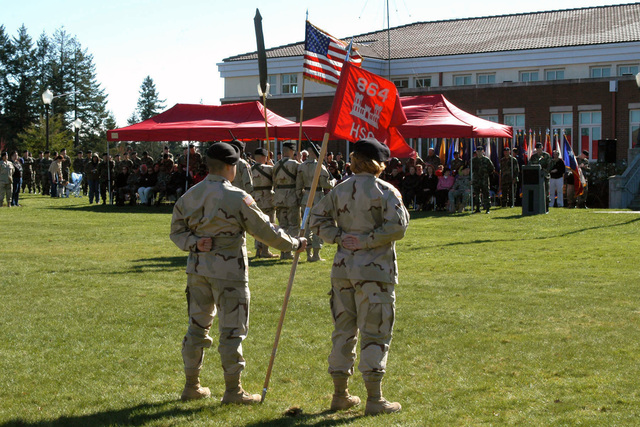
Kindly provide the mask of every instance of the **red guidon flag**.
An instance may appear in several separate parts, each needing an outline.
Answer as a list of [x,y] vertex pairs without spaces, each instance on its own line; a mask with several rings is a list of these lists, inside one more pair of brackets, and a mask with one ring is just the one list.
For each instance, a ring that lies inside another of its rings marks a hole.
[[361,139],[373,137],[389,146],[392,157],[415,157],[416,153],[405,141],[396,128],[407,121],[396,87],[392,82],[365,70],[354,66],[348,62],[344,64],[327,125],[327,130],[333,139],[345,139],[354,143]]

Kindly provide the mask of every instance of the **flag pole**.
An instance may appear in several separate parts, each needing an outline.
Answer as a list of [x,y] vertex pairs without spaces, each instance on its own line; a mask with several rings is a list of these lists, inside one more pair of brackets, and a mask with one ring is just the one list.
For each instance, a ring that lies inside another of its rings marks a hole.
[[[285,294],[271,355],[261,396],[261,403],[263,403],[267,392],[281,334],[284,320],[295,277],[297,266],[299,260],[300,252],[296,252],[293,261],[290,273],[289,280]],[[325,158],[327,151],[329,137],[329,133],[325,132],[323,139],[321,148],[309,194],[301,224],[299,237],[305,236],[309,213],[313,205],[322,167],[322,161],[320,160]]]
[[303,120],[304,106],[303,108],[304,103],[305,85],[306,80],[303,76],[302,88],[300,104],[300,119],[299,134],[297,150],[299,154],[300,153],[302,149],[302,143],[303,123],[302,125]]

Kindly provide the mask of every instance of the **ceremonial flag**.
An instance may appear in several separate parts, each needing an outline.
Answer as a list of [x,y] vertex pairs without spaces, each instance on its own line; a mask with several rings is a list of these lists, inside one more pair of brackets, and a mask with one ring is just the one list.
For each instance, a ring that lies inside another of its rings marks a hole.
[[577,160],[572,150],[571,145],[566,137],[563,133],[563,156],[566,169],[571,171],[573,173],[574,181],[575,195],[578,196],[583,194],[586,181],[582,173],[582,169],[578,167]]
[[[342,68],[347,54],[347,44],[316,27],[306,20],[305,47],[303,69],[303,77],[307,79],[315,80],[334,87],[338,85]],[[363,58],[354,47],[349,54],[349,62],[357,66],[361,65]]]
[[396,128],[407,121],[396,87],[392,82],[363,69],[354,66],[350,63],[346,63],[343,68],[341,77],[335,95],[327,126],[327,130],[334,139],[345,139],[354,143],[361,139],[373,137],[389,146],[392,156],[399,157],[415,157],[416,153],[405,141]]
[[552,155],[552,148],[551,143],[549,130],[546,131],[545,139],[545,143],[544,150],[550,155]]
[[442,141],[439,152],[439,156],[443,164],[446,164],[446,139],[443,138]]

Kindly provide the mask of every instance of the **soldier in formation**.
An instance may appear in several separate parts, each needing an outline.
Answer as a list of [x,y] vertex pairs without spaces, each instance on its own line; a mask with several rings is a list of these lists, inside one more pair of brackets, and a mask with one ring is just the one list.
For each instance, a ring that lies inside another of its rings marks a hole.
[[199,375],[203,365],[204,349],[211,347],[214,340],[208,335],[217,311],[218,318],[219,340],[218,348],[224,374],[225,388],[222,403],[252,404],[260,402],[260,394],[248,394],[241,386],[241,373],[245,366],[242,350],[242,343],[248,332],[250,297],[248,282],[248,261],[246,256],[245,231],[259,240],[282,251],[305,250],[306,239],[291,236],[269,222],[268,217],[261,212],[251,195],[232,185],[240,152],[235,146],[222,142],[214,144],[207,150],[206,157],[209,173],[203,181],[193,187],[176,202],[173,212],[170,237],[179,249],[189,252],[187,264],[187,291],[189,326],[182,345],[182,351],[186,380],[181,399],[186,400],[210,397],[210,389],[200,385]]
[[46,150],[43,157],[40,162],[40,168],[39,172],[41,177],[42,191],[42,195],[50,195],[51,188],[51,184],[49,174],[49,169],[53,161],[50,157],[50,151]]
[[514,206],[515,202],[514,197],[514,193],[516,188],[519,175],[519,168],[517,159],[511,155],[511,151],[509,147],[505,147],[503,150],[503,156],[500,160],[500,185],[502,194],[501,203],[501,207],[509,207]]
[[114,174],[115,170],[115,161],[111,159],[110,155],[103,153],[103,161],[99,163],[97,169],[97,173],[99,177],[100,187],[100,194],[102,198],[102,204],[105,205],[107,204],[107,193],[109,189],[114,187],[113,183],[115,178]]
[[357,333],[361,335],[359,370],[362,374],[368,394],[365,411],[367,415],[398,412],[402,406],[396,402],[389,402],[382,397],[381,382],[386,370],[386,365],[395,317],[395,287],[398,278],[395,248],[395,241],[403,238],[409,222],[409,216],[398,190],[388,183],[378,178],[385,168],[384,163],[389,157],[389,148],[374,139],[366,139],[357,142],[351,155],[351,168],[355,175],[336,186],[311,210],[310,227],[327,242],[338,244],[331,274],[331,310],[333,318],[332,350],[329,356],[329,371],[334,383],[334,392],[331,406],[332,410],[348,409],[359,404],[361,399],[348,393],[348,379],[353,374],[356,355]]
[[61,168],[62,172],[62,180],[65,181],[69,181],[69,176],[70,172],[71,164],[72,163],[70,157],[67,155],[66,148],[63,148],[60,152],[60,154],[59,154],[62,158]]
[[232,184],[250,194],[253,192],[253,181],[252,177],[251,168],[248,162],[243,158],[244,156],[245,144],[237,139],[233,139],[230,143],[238,148],[240,152],[241,156],[236,165],[236,175],[232,183]]
[[543,147],[542,143],[538,142],[535,146],[535,152],[529,160],[529,165],[540,165],[543,173],[544,179],[544,189],[546,197],[546,202],[545,206],[547,211],[550,203],[550,178],[549,167],[551,163],[551,158],[549,154],[543,151]]
[[34,160],[33,172],[34,176],[35,188],[36,194],[43,194],[42,177],[40,170],[41,170],[41,163],[44,158],[44,152],[39,150],[38,158]]
[[23,169],[22,188],[23,194],[26,188],[28,193],[35,193],[36,189],[34,183],[34,170],[35,160],[30,154],[28,150],[24,150],[22,160]]
[[[299,163],[293,159],[295,151],[295,144],[291,142],[283,143],[282,158],[275,163],[273,172],[274,192],[274,204],[276,208],[276,214],[280,227],[286,230],[289,235],[298,235],[300,224],[300,205],[296,189],[297,176]],[[280,259],[294,259],[290,251],[282,251]]]
[[13,164],[8,158],[8,154],[6,151],[2,151],[0,159],[0,207],[2,207],[6,198],[8,208],[11,208],[12,191],[14,168]]
[[469,174],[470,170],[468,166],[463,165],[458,168],[458,174],[452,188],[451,189],[448,194],[450,211],[463,212],[465,207],[469,204],[471,192],[470,185],[471,183]]
[[[296,187],[297,195],[300,200],[300,205],[303,211],[306,207],[316,168],[318,164],[319,151],[315,145],[311,143],[309,153],[307,159],[299,165],[296,178]],[[307,248],[307,262],[325,261],[320,256],[320,251],[322,247],[322,239],[307,226],[305,230],[305,236],[311,244],[311,248]],[[332,189],[335,184],[335,180],[331,178],[329,172],[325,166],[321,164],[321,171],[312,206],[315,206],[324,196],[323,191]]]
[[[251,168],[253,187],[253,191],[252,195],[258,206],[264,214],[268,216],[270,222],[275,224],[275,210],[273,202],[273,165],[267,164],[269,152],[263,148],[257,148],[254,153],[254,157],[256,162]],[[270,252],[268,245],[255,239],[256,257],[261,258],[276,258],[279,256]]]
[[484,155],[484,147],[479,145],[476,149],[476,156],[472,161],[473,198],[475,209],[475,214],[480,212],[479,196],[482,195],[483,207],[486,213],[489,213],[491,204],[489,188],[491,177],[494,171],[494,166],[490,159]]
[[588,192],[588,180],[590,173],[589,152],[584,149],[577,159],[577,166],[581,169],[585,182],[583,188],[583,193],[577,197],[577,207],[585,209],[587,208],[586,204]]

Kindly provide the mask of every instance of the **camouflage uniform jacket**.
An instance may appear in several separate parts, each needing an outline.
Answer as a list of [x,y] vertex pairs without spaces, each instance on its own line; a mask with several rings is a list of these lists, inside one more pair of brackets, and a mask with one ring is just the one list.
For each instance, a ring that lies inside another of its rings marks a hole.
[[[281,251],[298,250],[299,240],[288,235],[282,230],[269,222],[268,218],[259,208],[251,196],[242,190],[235,187],[227,180],[221,176],[209,174],[204,180],[191,188],[176,202],[173,212],[170,237],[181,250],[188,251],[187,273],[214,278],[248,282],[248,266],[245,231],[260,241]],[[213,245],[210,252],[198,252],[197,241],[204,237],[212,237]]]
[[101,162],[95,163],[92,161],[90,161],[85,164],[84,172],[87,180],[93,180],[91,181],[99,180],[100,176],[98,172],[98,168]]
[[519,168],[518,163],[516,158],[512,156],[502,157],[500,160],[500,170],[502,182],[510,182],[517,179],[519,175]]
[[257,163],[252,166],[253,191],[252,194],[260,209],[269,209],[274,207],[273,202],[273,165],[264,165]]
[[451,189],[451,191],[470,191],[470,177],[469,175],[465,175],[460,174],[456,178],[454,183]]
[[69,156],[65,155],[63,158],[61,166],[62,170],[67,172],[68,173],[71,166],[71,160]]
[[284,157],[275,163],[273,177],[275,191],[274,198],[274,205],[277,207],[294,207],[299,206],[299,201],[296,192],[296,188],[297,172],[299,163],[296,161],[286,157]]
[[99,178],[101,182],[107,182],[110,178],[112,181],[115,177],[114,175],[115,165],[115,161],[111,160],[109,163],[109,172],[107,169],[107,162],[101,161],[98,165],[97,170]]
[[484,156],[477,158],[473,159],[472,163],[473,181],[474,183],[488,181],[495,169],[493,164],[489,158]]
[[543,151],[542,154],[534,153],[529,160],[529,165],[540,165],[546,179],[550,178],[549,169],[551,162],[551,156],[547,153]]
[[73,171],[76,173],[80,174],[84,174],[84,170],[85,162],[84,158],[75,158],[73,161]]
[[[338,244],[331,274],[332,278],[356,280],[370,280],[397,284],[398,280],[395,241],[403,238],[409,223],[409,216],[398,190],[390,184],[367,173],[360,173],[352,176],[339,184],[324,197],[311,211],[309,228],[325,241]],[[343,234],[356,234],[365,248],[354,251],[343,248],[341,244]]]
[[48,175],[50,166],[53,162],[54,161],[50,158],[45,157],[41,159],[40,164],[40,171],[39,171],[41,175]]
[[7,160],[8,161],[0,161],[0,184],[12,184],[13,180],[14,166],[12,162]]
[[578,158],[577,160],[577,164],[579,168],[582,168],[583,175],[585,179],[589,179],[588,178],[590,174],[590,166],[589,161],[587,158],[581,159],[583,158]]
[[240,158],[236,164],[236,174],[232,184],[250,194],[253,192],[253,181],[251,171],[248,162],[241,158]]
[[464,165],[464,161],[461,159],[454,159],[451,164],[451,168],[453,171],[457,171]]
[[[309,192],[311,191],[311,186],[317,165],[317,160],[308,158],[304,163],[300,164],[299,163],[296,181],[296,192],[298,197],[301,201],[301,206],[306,206],[308,199]],[[322,164],[318,184],[314,198],[313,206],[318,203],[320,199],[324,196],[323,190],[331,190],[334,186],[334,182],[325,166]]]

